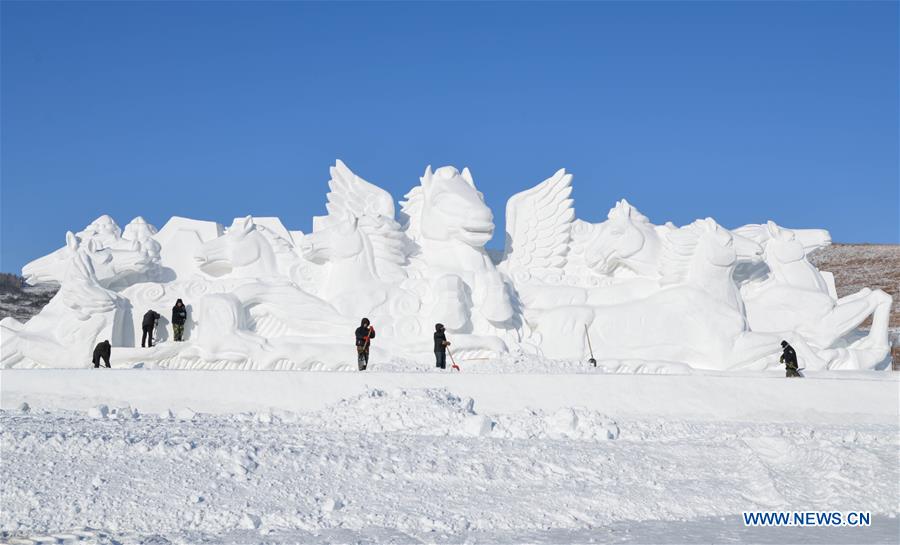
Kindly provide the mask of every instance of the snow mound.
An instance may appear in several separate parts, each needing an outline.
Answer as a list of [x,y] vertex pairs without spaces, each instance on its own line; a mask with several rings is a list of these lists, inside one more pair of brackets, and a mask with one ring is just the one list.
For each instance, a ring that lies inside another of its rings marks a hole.
[[325,429],[369,433],[396,432],[412,433],[418,435],[472,435],[473,428],[466,421],[474,415],[474,401],[471,397],[463,399],[449,392],[446,388],[398,389],[391,391],[374,388],[363,394],[346,399],[304,418],[308,425]]
[[583,408],[567,408],[552,412],[528,410],[508,415],[479,414],[475,411],[476,401],[470,397],[460,397],[445,388],[400,389],[391,391],[374,388],[361,395],[345,399],[320,411],[299,417],[302,423],[314,428],[357,433],[378,433],[391,432],[421,435],[483,437],[514,439],[571,439],[591,441],[603,441],[619,438],[618,424],[606,415]]

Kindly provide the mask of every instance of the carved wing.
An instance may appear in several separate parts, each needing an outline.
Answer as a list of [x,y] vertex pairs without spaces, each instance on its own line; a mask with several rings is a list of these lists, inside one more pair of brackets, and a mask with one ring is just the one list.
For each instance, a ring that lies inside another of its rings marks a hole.
[[504,256],[501,265],[505,270],[543,268],[563,268],[566,262],[574,216],[573,201],[570,197],[572,189],[572,175],[566,173],[565,169],[560,169],[554,175],[532,188],[517,194],[509,199],[506,209],[506,238]]
[[335,166],[330,168],[331,179],[329,183],[330,192],[326,195],[328,200],[326,207],[329,214],[338,218],[344,218],[349,215],[358,218],[365,216],[382,216],[394,220],[394,206],[392,197],[388,192],[368,182],[354,173],[341,161],[337,160]]
[[[399,224],[395,219],[395,212],[393,198],[388,192],[368,182],[352,172],[342,161],[337,160],[335,166],[330,169],[331,177],[329,184],[330,191],[327,195],[328,201],[326,205],[329,214],[325,221],[345,221],[358,218],[358,228],[367,236],[372,248],[375,269],[382,279],[391,280],[406,277],[403,267],[407,260],[408,242]],[[317,223],[314,218],[314,232]]]

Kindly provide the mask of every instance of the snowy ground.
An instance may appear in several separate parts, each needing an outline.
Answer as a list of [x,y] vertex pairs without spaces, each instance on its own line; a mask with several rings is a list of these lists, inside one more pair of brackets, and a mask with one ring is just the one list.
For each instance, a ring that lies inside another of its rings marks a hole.
[[[900,433],[897,416],[900,383],[892,373],[823,374],[802,380],[787,380],[776,375],[737,376],[569,375],[386,373],[199,372],[139,370],[56,370],[48,371],[3,371],[0,422],[0,542],[24,539],[79,543],[303,543],[310,542],[433,543],[564,543],[573,542],[674,543],[701,542],[896,543],[900,534]],[[744,528],[739,513],[749,510],[852,510],[873,512],[869,528]],[[270,392],[261,409],[260,390]]]

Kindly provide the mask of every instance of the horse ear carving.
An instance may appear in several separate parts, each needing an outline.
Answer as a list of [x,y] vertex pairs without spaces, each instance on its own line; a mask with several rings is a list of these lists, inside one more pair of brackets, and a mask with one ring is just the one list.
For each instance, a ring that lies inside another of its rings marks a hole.
[[430,164],[426,168],[424,175],[420,179],[421,183],[426,193],[430,192],[432,184],[433,172]]
[[784,235],[789,234],[779,226],[773,221],[770,220],[766,222],[766,228],[769,234],[770,238],[775,239],[791,239],[794,237],[785,237]]
[[617,217],[621,219],[631,219],[634,208],[625,198],[617,201],[613,208],[611,208],[607,216],[607,218],[611,220]]
[[66,245],[68,249],[74,251],[78,249],[79,243],[77,238],[72,231],[67,231],[66,236]]
[[465,167],[462,172],[461,176],[468,184],[474,188],[475,188],[474,180],[472,175],[468,167]]
[[253,220],[251,214],[243,218],[239,218],[235,219],[234,226],[238,228],[239,233],[244,234],[252,230],[253,226]]

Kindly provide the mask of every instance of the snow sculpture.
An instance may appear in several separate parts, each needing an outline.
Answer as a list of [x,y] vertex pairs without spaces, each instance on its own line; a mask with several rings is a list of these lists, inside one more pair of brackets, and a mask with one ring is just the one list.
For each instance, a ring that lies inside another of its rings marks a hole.
[[[709,217],[684,226],[656,225],[624,199],[615,204],[604,221],[595,225],[575,218],[571,175],[562,169],[535,186],[513,196],[507,203],[505,245],[499,256],[484,248],[494,233],[493,216],[468,169],[428,167],[396,212],[393,196],[337,161],[330,171],[325,215],[313,218],[313,232],[289,231],[278,218],[237,217],[227,229],[218,223],[173,217],[159,231],[139,216],[121,230],[109,216],[101,216],[77,234],[67,233],[66,246],[22,268],[29,283],[58,283],[62,289],[41,313],[23,325],[10,317],[0,322],[3,367],[88,367],[94,344],[108,338],[114,346],[114,365],[222,369],[356,369],[351,332],[366,315],[378,329],[371,359],[429,357],[433,323],[445,323],[459,358],[492,356],[515,349],[555,358],[586,359],[588,333],[600,363],[630,362],[715,369],[763,369],[778,366],[781,338],[790,341],[807,369],[883,368],[889,363],[887,330],[891,298],[880,289],[837,298],[832,275],[809,264],[808,252],[831,243],[827,230],[788,229],[769,223],[745,225],[730,232]],[[189,307],[184,342],[169,342],[168,309],[181,297]],[[162,314],[154,348],[136,348],[143,313],[150,308]],[[869,334],[859,333],[858,326],[872,315]]]
[[275,254],[275,245],[286,244],[284,240],[274,235],[266,236],[263,228],[255,224],[252,217],[236,218],[224,235],[204,243],[196,252],[194,256],[200,270],[211,277],[252,278],[266,278],[278,275]]
[[[83,261],[87,261],[97,281],[105,287],[115,289],[123,287],[131,283],[144,280],[147,276],[155,274],[159,264],[160,245],[151,238],[124,238],[119,228],[109,216],[104,215],[98,218],[77,235],[67,234],[67,242],[66,246],[44,257],[27,264],[23,269],[22,274],[30,284],[52,283],[62,285],[64,276],[68,273],[73,263],[74,254],[79,254]],[[125,228],[129,236],[137,236],[143,218],[137,218]]]
[[410,268],[414,276],[422,278],[429,276],[435,278],[430,287],[434,293],[433,302],[426,314],[433,317],[445,316],[442,321],[450,333],[459,332],[472,333],[475,328],[491,331],[509,327],[514,319],[514,311],[506,283],[483,247],[493,236],[494,227],[492,212],[484,202],[483,196],[475,187],[473,177],[467,168],[460,173],[455,167],[445,166],[432,172],[430,165],[420,179],[422,184],[409,192],[403,205],[406,233],[413,245]]
[[[842,298],[837,298],[834,291],[833,279],[829,282],[806,258],[808,247],[822,245],[811,240],[811,234],[782,228],[769,221],[760,233],[765,249],[764,262],[769,271],[768,275],[742,285],[741,292],[747,308],[747,319],[752,330],[762,332],[795,331],[806,339],[812,346],[822,349],[833,348],[822,355],[831,361],[831,367],[869,368],[878,364],[884,357],[883,347],[888,345],[887,333],[892,298],[881,290],[864,289]],[[853,340],[847,337],[870,315],[874,319],[869,334],[862,338]],[[740,228],[748,231],[752,227]],[[826,232],[820,239],[828,237]]]
[[648,218],[623,199],[610,210],[607,221],[597,226],[595,237],[587,246],[587,265],[602,275],[628,271],[634,276],[653,278],[659,275],[659,258],[665,233],[671,226],[660,227],[652,225]]
[[[197,339],[174,357],[170,356],[165,362],[174,367],[247,368],[250,364],[257,369],[307,368],[312,369],[326,367],[331,358],[341,358],[342,345],[320,338],[310,338],[275,336],[268,338],[256,331],[253,324],[254,318],[247,309],[256,302],[244,289],[242,296],[229,293],[216,293],[204,295],[199,302],[200,315]],[[280,293],[290,298],[283,303],[298,303],[294,308],[305,316],[316,316],[320,302],[289,301],[298,294],[289,289]],[[257,301],[270,301],[280,292],[276,289]],[[259,296],[259,286],[248,284]]]
[[171,218],[153,238],[162,246],[160,254],[160,264],[164,272],[163,282],[190,278],[198,272],[198,265],[194,258],[195,254],[202,244],[222,236],[225,229],[217,223],[213,222],[194,220],[175,216]]
[[313,218],[313,232],[301,241],[303,257],[324,268],[321,281],[316,290],[325,299],[339,302],[335,305],[347,315],[362,315],[376,311],[377,306],[384,303],[390,286],[401,282],[407,277],[404,267],[407,260],[405,240],[399,224],[395,220],[393,200],[388,193],[352,173],[342,162],[338,161],[336,166],[332,168],[326,207],[329,215]]
[[[40,281],[59,283],[61,288],[47,306],[36,316],[23,325],[10,317],[0,321],[0,333],[2,337],[2,351],[0,365],[10,367],[22,364],[58,367],[85,367],[90,360],[96,339],[108,339],[115,344],[123,344],[125,334],[120,327],[122,315],[127,311],[127,301],[102,285],[98,270],[107,285],[114,285],[124,274],[133,277],[142,272],[137,264],[144,264],[143,272],[149,273],[154,262],[143,260],[144,254],[140,250],[112,252],[109,248],[99,248],[90,237],[86,243],[69,231],[66,236],[66,246],[47,256],[29,264],[23,271],[30,282]],[[113,242],[118,240],[118,228],[114,231],[108,231],[103,235]]]

